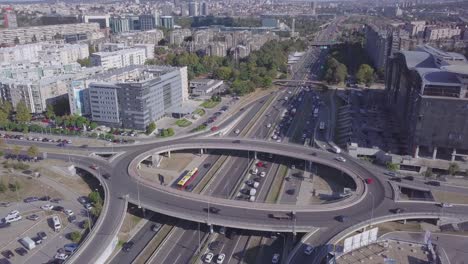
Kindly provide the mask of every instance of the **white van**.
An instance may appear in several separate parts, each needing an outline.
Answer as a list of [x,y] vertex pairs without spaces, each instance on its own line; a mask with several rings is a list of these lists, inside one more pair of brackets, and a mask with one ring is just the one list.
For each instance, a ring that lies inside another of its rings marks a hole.
[[57,232],[58,231],[61,229],[61,225],[60,218],[57,216],[53,216],[52,219],[54,230],[55,231]]
[[22,218],[22,216],[18,214],[14,215],[10,214],[8,215],[4,218],[4,222],[7,223],[15,222],[21,220]]
[[35,248],[36,247],[36,243],[29,237],[25,237],[19,240],[21,241],[19,241],[23,246],[29,250],[31,250]]

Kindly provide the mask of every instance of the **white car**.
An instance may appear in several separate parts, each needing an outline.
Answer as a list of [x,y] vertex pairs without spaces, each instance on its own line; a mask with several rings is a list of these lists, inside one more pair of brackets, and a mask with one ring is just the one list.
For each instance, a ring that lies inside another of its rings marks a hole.
[[68,256],[66,253],[61,253],[59,252],[55,255],[55,259],[61,260],[65,260],[69,257]]
[[275,253],[272,258],[272,263],[277,264],[275,263],[279,263],[280,259],[280,254],[276,253]]
[[274,140],[276,140],[278,138],[277,135],[273,135],[272,138]]
[[63,212],[68,216],[70,216],[74,215],[74,212],[72,210],[68,209]]
[[87,203],[83,206],[88,210],[89,210],[93,208],[93,207],[91,203]]
[[266,176],[266,172],[262,171],[260,174],[261,177],[265,177]]
[[271,123],[268,123],[266,127],[268,128],[272,128],[270,127],[272,126]]
[[448,208],[453,207],[453,204],[449,203],[442,203],[439,205],[443,208]]
[[314,249],[312,246],[309,245],[308,244],[304,250],[304,254],[307,255],[311,255]]
[[10,212],[7,216],[8,217],[15,217],[20,214],[18,210],[14,210]]
[[238,130],[237,128],[235,131],[235,134],[239,134],[240,132],[239,128]]
[[53,209],[53,206],[49,204],[44,204],[46,205],[42,205],[41,208],[42,210],[49,211]]
[[223,253],[221,254],[219,254],[216,260],[216,263],[218,264],[222,264],[225,258],[225,254]]
[[339,156],[334,159],[341,162],[346,162],[346,159],[340,156]]
[[278,138],[276,141],[276,142],[281,143],[282,139],[281,141],[281,138]]
[[210,263],[212,260],[214,256],[214,254],[210,252],[206,254],[204,258],[204,262],[206,263]]

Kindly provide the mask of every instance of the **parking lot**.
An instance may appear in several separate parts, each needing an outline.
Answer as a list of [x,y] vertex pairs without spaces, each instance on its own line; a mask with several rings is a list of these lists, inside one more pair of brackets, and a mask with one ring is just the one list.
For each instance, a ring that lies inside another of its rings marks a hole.
[[[48,263],[57,257],[66,258],[71,252],[59,256],[58,251],[62,252],[65,245],[73,244],[70,234],[76,231],[78,235],[84,233],[87,223],[92,218],[89,210],[85,209],[83,204],[86,198],[80,198],[83,194],[83,188],[72,189],[66,184],[61,183],[56,174],[50,177],[46,174],[39,175],[23,171],[11,170],[0,172],[0,178],[2,182],[8,183],[8,189],[0,193],[0,239],[0,263]],[[78,175],[73,179],[63,179],[63,182],[72,181],[82,181]],[[12,189],[12,182],[19,183],[18,189]],[[53,222],[54,216],[58,221],[59,225]],[[68,249],[76,248],[76,245],[71,245]],[[10,163],[17,162],[9,160]],[[60,262],[62,260],[54,260]]]

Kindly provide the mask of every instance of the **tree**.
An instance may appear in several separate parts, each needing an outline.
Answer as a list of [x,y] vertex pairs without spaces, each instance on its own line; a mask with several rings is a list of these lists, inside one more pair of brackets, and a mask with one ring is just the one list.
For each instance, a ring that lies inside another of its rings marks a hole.
[[84,229],[86,229],[90,228],[90,222],[88,220],[84,220],[82,223],[82,226],[80,226]]
[[460,169],[457,163],[450,163],[449,168],[448,166],[448,171],[450,175],[455,175],[458,171],[459,173],[459,169]]
[[21,123],[27,123],[31,121],[31,115],[30,111],[26,105],[26,104],[23,100],[19,102],[16,107],[16,120]]
[[374,69],[370,66],[367,64],[361,64],[359,68],[357,73],[356,74],[357,81],[362,84],[363,83],[367,85],[368,86],[370,86],[374,80]]
[[92,66],[90,58],[88,57],[89,58],[79,59],[78,58],[77,63],[81,64],[80,65],[80,66],[85,67],[90,67]]
[[387,169],[391,171],[395,171],[394,172],[398,170],[399,170],[400,167],[399,164],[394,163],[390,162],[389,161],[386,165]]
[[30,157],[37,157],[37,156],[39,153],[38,147],[34,145],[32,145],[32,146],[28,148],[27,153]]
[[426,178],[430,178],[433,177],[433,172],[432,168],[428,167],[425,172],[424,175]]
[[48,119],[54,119],[55,117],[54,108],[53,110],[53,105],[49,104],[48,104],[46,108],[46,114],[45,114]]
[[147,135],[149,135],[155,131],[156,129],[156,124],[155,122],[151,122],[147,127],[146,132]]
[[91,192],[88,196],[88,197],[90,200],[94,205],[101,204],[102,204],[102,199],[99,192],[95,191]]
[[215,78],[223,80],[229,80],[232,76],[232,69],[228,67],[218,67],[220,68],[216,69],[214,74],[215,76]]
[[20,146],[16,145],[13,147],[12,153],[13,151],[13,155],[17,156],[21,153],[22,149]]
[[71,240],[75,243],[77,243],[81,241],[82,235],[79,231],[74,231],[70,233],[69,232],[69,236]]

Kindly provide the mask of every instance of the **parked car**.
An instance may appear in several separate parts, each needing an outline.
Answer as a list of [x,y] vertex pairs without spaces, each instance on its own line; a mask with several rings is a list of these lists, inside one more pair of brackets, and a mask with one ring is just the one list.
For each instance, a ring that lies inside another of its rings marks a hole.
[[314,249],[311,245],[307,245],[305,249],[304,250],[304,254],[307,255],[311,255]]
[[27,203],[35,202],[39,200],[39,198],[37,197],[28,197],[24,199],[24,202]]
[[60,206],[54,206],[52,210],[56,211],[61,212],[64,210],[64,207]]
[[68,209],[66,209],[65,211],[64,209],[64,213],[68,216],[70,216],[74,215],[74,212],[72,210]]
[[214,254],[210,252],[206,254],[205,254],[204,258],[204,262],[207,263],[211,263],[212,260],[214,256]]
[[74,253],[78,247],[78,244],[75,243],[72,243],[64,245],[64,248],[65,252],[70,253]]
[[221,255],[220,253],[217,257],[216,262],[218,264],[222,264],[225,258],[225,254],[223,252]]
[[40,218],[39,217],[37,214],[34,214],[27,216],[26,219],[34,221],[36,221]]
[[39,237],[33,237],[32,240],[36,243],[34,244],[38,245],[42,243],[42,239]]
[[42,205],[41,208],[42,210],[49,211],[55,208],[53,207],[55,206],[53,206],[49,204],[44,204],[46,205]]
[[441,183],[438,181],[429,181],[427,182],[426,183],[426,184],[434,186],[441,186]]
[[16,247],[15,252],[21,256],[25,256],[27,254],[27,250],[25,248],[21,247],[18,248],[17,249]]
[[14,257],[14,253],[10,250],[5,250],[0,253],[6,258],[9,259],[13,257]]
[[365,180],[366,184],[372,184],[373,183],[373,179],[372,178],[368,178],[366,179]]
[[71,223],[75,222],[77,218],[75,215],[72,215],[68,217],[68,221]]
[[47,239],[48,238],[46,233],[43,231],[41,231],[37,233],[37,236],[41,238],[43,240]]

